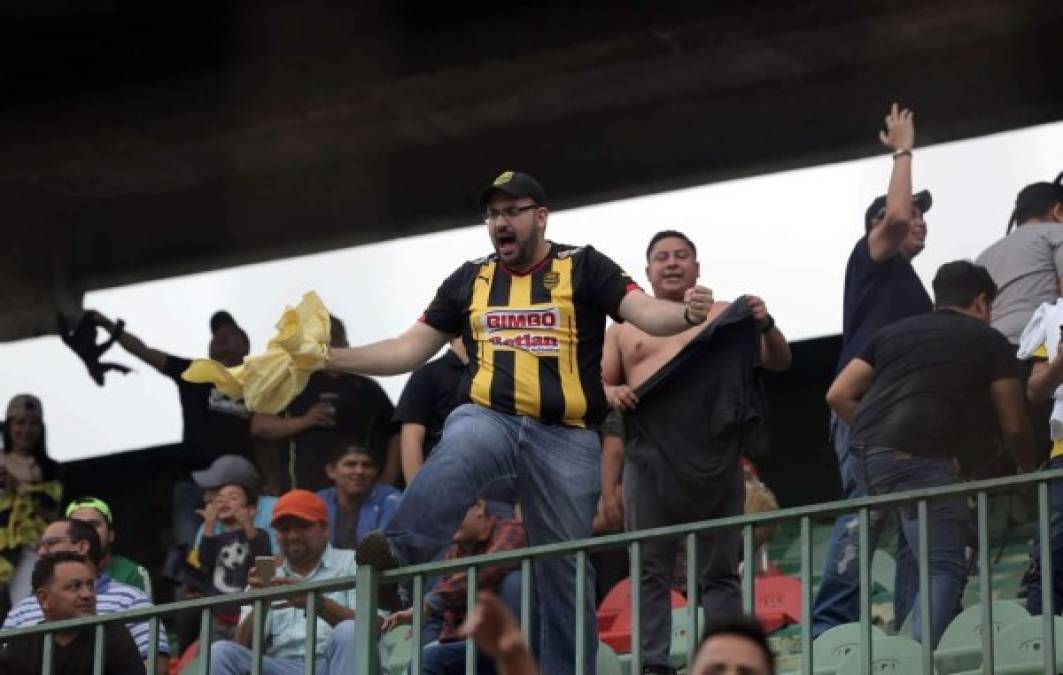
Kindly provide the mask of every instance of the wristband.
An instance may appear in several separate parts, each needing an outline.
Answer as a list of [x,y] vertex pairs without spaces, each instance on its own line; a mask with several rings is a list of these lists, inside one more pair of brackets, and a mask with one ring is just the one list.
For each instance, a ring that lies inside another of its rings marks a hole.
[[766,334],[770,332],[775,326],[775,321],[772,315],[768,314],[767,317],[767,321],[764,325],[760,326],[761,333]]
[[689,313],[689,307],[686,307],[683,314],[683,318],[686,323],[690,326],[695,326],[700,325],[691,320]]
[[895,160],[903,156],[913,157],[911,150],[899,150],[892,153],[892,158]]

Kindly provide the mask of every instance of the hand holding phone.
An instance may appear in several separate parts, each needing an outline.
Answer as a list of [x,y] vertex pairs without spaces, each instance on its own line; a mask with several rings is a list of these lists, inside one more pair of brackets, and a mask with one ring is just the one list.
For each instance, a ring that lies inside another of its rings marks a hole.
[[256,575],[264,584],[268,584],[276,575],[276,560],[271,556],[256,556],[254,565],[256,570]]

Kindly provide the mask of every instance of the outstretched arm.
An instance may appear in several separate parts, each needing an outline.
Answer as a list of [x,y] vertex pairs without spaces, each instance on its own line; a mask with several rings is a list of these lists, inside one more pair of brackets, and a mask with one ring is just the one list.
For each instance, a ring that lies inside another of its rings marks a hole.
[[422,365],[445,345],[453,337],[421,322],[417,322],[399,336],[363,346],[347,348],[330,348],[328,354],[326,368],[332,371],[381,376],[394,375],[412,371]]
[[712,291],[699,285],[687,290],[684,297],[684,303],[680,303],[654,298],[641,291],[636,290],[626,294],[620,304],[619,313],[621,317],[652,336],[664,337],[676,334],[704,322],[713,301]]
[[[148,346],[138,337],[123,329],[116,341],[128,352],[150,365],[160,372],[164,369],[168,356],[165,352]],[[117,328],[115,322],[95,310],[87,310],[94,322],[101,326],[113,336]]]
[[900,110],[895,102],[885,120],[887,130],[879,132],[881,142],[894,151],[894,162],[887,194],[885,213],[881,221],[868,235],[869,255],[877,263],[885,262],[899,253],[901,246],[908,234],[911,219],[912,181],[911,173],[912,161],[911,151],[914,145],[915,133],[913,119],[914,113],[907,109]]

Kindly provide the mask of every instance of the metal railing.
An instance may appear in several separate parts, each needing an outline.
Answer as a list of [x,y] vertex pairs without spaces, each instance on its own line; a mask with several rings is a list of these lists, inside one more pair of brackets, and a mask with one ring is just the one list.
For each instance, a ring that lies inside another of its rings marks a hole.
[[[697,534],[709,531],[742,528],[744,559],[741,590],[745,612],[753,614],[755,595],[753,532],[754,526],[798,521],[799,525],[800,579],[802,592],[800,672],[812,674],[815,670],[812,646],[812,519],[856,512],[858,525],[860,594],[859,609],[861,674],[871,675],[873,656],[871,601],[870,515],[875,510],[915,503],[917,507],[919,589],[929,589],[927,504],[934,499],[974,495],[976,507],[981,626],[993,626],[992,589],[989,529],[989,495],[1036,485],[1043,615],[1043,662],[1040,667],[1026,670],[1009,666],[1007,671],[1056,673],[1052,558],[1049,483],[1063,479],[1063,469],[1007,477],[691,523],[412,566],[382,572],[361,565],[355,578],[331,579],[170,604],[81,619],[47,623],[18,630],[0,632],[0,640],[44,633],[44,675],[49,675],[54,658],[54,635],[67,629],[93,627],[96,632],[95,673],[103,673],[104,624],[149,621],[150,641],[149,673],[153,673],[158,656],[158,636],[161,618],[188,611],[200,612],[200,645],[210,644],[213,611],[223,606],[254,605],[251,675],[260,675],[264,645],[263,610],[267,603],[301,593],[307,595],[306,614],[307,626],[304,673],[314,673],[316,626],[315,598],[322,593],[355,588],[358,617],[377,615],[379,590],[381,584],[408,583],[412,585],[412,671],[419,672],[422,652],[423,602],[427,578],[458,571],[468,572],[467,602],[471,608],[477,592],[476,573],[479,568],[505,563],[521,565],[521,626],[526,638],[531,635],[533,560],[574,554],[577,558],[575,641],[576,647],[575,672],[583,675],[588,552],[625,546],[629,552],[631,587],[631,673],[640,672],[642,661],[640,638],[640,576],[642,547],[645,541],[684,537],[687,551],[687,658],[691,664],[699,638]],[[379,670],[378,621],[355,620],[355,675],[375,675]],[[930,593],[921,592],[923,672],[934,673],[934,654],[931,644]],[[981,672],[997,672],[992,629],[981,631]],[[209,675],[209,649],[201,648],[197,657],[200,673]],[[466,646],[466,672],[476,674],[475,650],[471,643]]]

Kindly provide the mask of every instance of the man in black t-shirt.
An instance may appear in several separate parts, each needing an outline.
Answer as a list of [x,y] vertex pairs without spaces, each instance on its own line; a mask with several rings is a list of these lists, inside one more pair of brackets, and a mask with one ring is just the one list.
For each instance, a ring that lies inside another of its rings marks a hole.
[[[267,484],[276,486],[283,492],[298,488],[315,492],[332,486],[325,469],[339,440],[348,439],[368,449],[380,471],[378,482],[391,486],[399,478],[398,425],[393,419],[394,407],[381,386],[372,379],[356,374],[318,372],[312,374],[302,392],[291,402],[283,415],[256,413],[251,421],[251,432],[254,437],[268,441],[282,441],[280,472],[273,466],[264,466]],[[345,325],[336,317],[331,315],[331,347],[348,347]]]
[[423,366],[413,373],[404,388],[395,411],[394,420],[401,424],[400,443],[403,475],[406,485],[411,482],[440,439],[447,416],[458,405],[462,386],[468,373],[468,356],[460,338],[454,338],[447,353]]
[[[600,487],[598,428],[608,407],[601,381],[601,361],[606,315],[630,321],[653,335],[671,335],[703,322],[712,303],[711,291],[700,286],[688,290],[682,303],[649,298],[612,260],[592,248],[556,244],[544,238],[549,210],[543,186],[526,174],[506,171],[480,193],[480,205],[495,253],[461,265],[441,286],[422,318],[398,337],[351,349],[329,349],[328,369],[385,376],[415,370],[453,338],[461,335],[470,356],[469,380],[462,392],[463,403],[450,414],[439,444],[406,491],[385,532],[367,535],[358,546],[357,561],[383,570],[401,563],[427,562],[450,544],[452,535],[470,506],[488,487],[514,481],[531,545],[589,537]],[[536,635],[543,672],[558,675],[575,672],[576,563],[574,556],[535,560],[535,590],[541,617]],[[586,671],[593,675],[596,644],[592,572],[586,579],[583,634]],[[395,609],[394,588],[382,587],[381,604]]]
[[[895,322],[879,331],[837,376],[826,397],[831,408],[851,429],[850,444],[857,496],[876,495],[958,483],[957,439],[963,438],[970,411],[987,405],[995,411],[1007,450],[1023,470],[1033,469],[1033,436],[1026,415],[1018,361],[1007,339],[989,326],[996,287],[986,269],[963,260],[942,265],[934,279],[936,311]],[[964,498],[934,499],[927,504],[930,533],[931,637],[934,647],[955,613],[967,576],[963,530],[969,517]],[[918,521],[913,507],[895,509],[905,541],[914,555],[918,553]],[[912,634],[920,640],[922,619],[915,596],[908,598],[913,609]],[[853,529],[844,542],[850,556],[858,556],[859,537]],[[871,520],[880,520],[885,513],[876,511]]]
[[[125,330],[98,312],[92,311],[93,320],[114,336],[124,349],[173,380],[178,389],[183,417],[182,456],[182,474],[207,468],[216,457],[226,454],[238,454],[257,462],[258,453],[250,434],[250,415],[243,402],[230,399],[211,384],[186,382],[181,376],[191,363],[190,359],[172,355],[147,345],[141,339]],[[239,366],[250,351],[249,337],[228,312],[219,310],[210,319],[211,338],[208,349],[210,358],[228,367]],[[184,480],[175,484],[173,510],[175,543],[191,545],[199,520],[195,513],[202,503],[203,493],[192,481]]]
[[[89,617],[96,615],[95,570],[84,556],[70,552],[61,552],[44,556],[37,562],[33,572],[32,586],[41,608],[45,622],[50,622]],[[55,633],[52,674],[57,675],[87,675],[93,672],[94,628],[79,629]],[[126,627],[119,622],[105,625],[104,675],[144,675],[145,667],[135,643]],[[0,656],[0,673],[42,673],[44,633],[30,636],[12,638]]]

